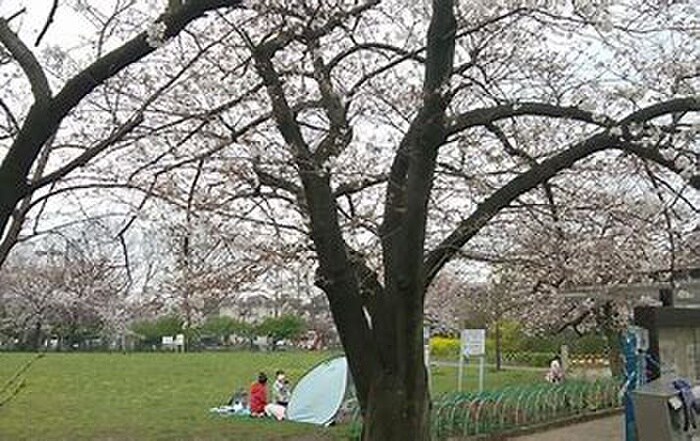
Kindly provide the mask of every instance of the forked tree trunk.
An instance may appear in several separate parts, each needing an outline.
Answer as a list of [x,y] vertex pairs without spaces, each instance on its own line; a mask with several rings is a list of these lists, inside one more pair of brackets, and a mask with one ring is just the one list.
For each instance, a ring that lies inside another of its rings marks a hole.
[[[452,73],[457,25],[453,0],[433,0],[433,14],[428,31],[422,104],[400,145],[391,167],[383,222],[380,228],[384,271],[382,284],[379,274],[371,269],[361,255],[350,248],[344,239],[338,216],[339,210],[329,177],[322,166],[331,154],[325,146],[341,146],[348,142],[341,134],[347,132],[346,115],[336,110],[344,105],[327,89],[332,81],[329,76],[320,88],[331,120],[331,129],[321,142],[312,148],[305,138],[294,111],[287,100],[282,80],[272,61],[279,39],[273,39],[253,49],[256,70],[265,84],[280,134],[293,150],[303,188],[294,191],[306,204],[311,225],[311,235],[319,261],[316,283],[327,295],[334,320],[344,347],[363,413],[363,441],[428,441],[430,434],[430,404],[422,341],[423,313],[426,284],[424,260],[424,244],[430,192],[433,183],[438,149],[447,139],[446,122],[449,82]],[[322,59],[314,61],[318,76],[328,75]]]

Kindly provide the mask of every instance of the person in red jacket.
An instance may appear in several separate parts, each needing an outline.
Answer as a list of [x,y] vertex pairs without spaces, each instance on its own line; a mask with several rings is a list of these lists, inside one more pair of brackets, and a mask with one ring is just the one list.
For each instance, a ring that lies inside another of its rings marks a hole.
[[264,410],[267,403],[267,389],[266,385],[267,381],[267,377],[264,372],[260,372],[258,376],[258,380],[251,385],[250,392],[250,408],[251,416],[256,417],[261,417],[265,415]]

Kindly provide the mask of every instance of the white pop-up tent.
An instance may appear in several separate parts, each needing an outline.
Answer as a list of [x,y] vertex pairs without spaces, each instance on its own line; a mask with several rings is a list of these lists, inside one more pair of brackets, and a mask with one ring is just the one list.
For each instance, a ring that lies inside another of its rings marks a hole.
[[293,390],[286,412],[287,420],[323,425],[328,425],[334,422],[343,404],[352,397],[352,383],[346,357],[336,357],[322,362],[315,366],[302,377]]

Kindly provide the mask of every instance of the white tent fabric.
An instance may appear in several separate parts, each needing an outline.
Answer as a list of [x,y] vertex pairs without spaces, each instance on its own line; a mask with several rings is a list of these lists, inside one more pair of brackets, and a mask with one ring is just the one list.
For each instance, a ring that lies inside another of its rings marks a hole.
[[346,357],[337,357],[323,362],[316,366],[303,377],[294,388],[287,410],[287,420],[310,423],[321,425],[327,425],[331,424],[345,398],[348,387],[348,379],[349,375]]

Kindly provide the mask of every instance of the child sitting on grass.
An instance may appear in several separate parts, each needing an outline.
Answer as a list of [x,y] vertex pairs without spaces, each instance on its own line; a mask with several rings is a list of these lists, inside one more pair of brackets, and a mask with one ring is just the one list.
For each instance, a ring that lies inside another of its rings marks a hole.
[[257,381],[251,385],[249,397],[250,399],[250,415],[253,417],[261,417],[265,416],[265,407],[267,404],[267,377],[264,372],[260,372]]

